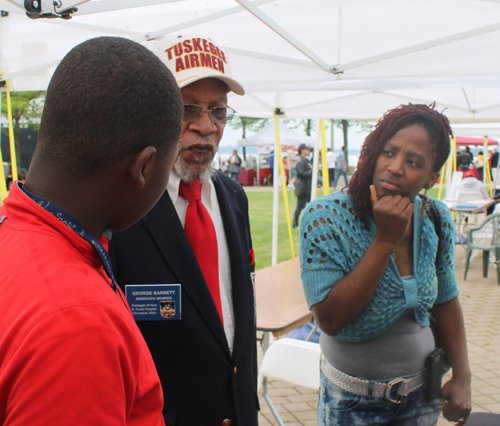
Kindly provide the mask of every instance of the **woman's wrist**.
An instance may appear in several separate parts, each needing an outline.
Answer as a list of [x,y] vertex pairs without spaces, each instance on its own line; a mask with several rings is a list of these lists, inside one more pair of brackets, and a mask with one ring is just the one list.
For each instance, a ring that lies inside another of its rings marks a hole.
[[467,366],[467,368],[452,368],[452,378],[457,382],[470,385],[472,380],[472,375],[470,370]]
[[380,250],[380,253],[388,256],[392,254],[393,251],[396,246],[397,245],[392,242],[388,241],[382,237],[377,234],[373,240],[371,244],[372,247],[372,245],[378,249],[376,250]]

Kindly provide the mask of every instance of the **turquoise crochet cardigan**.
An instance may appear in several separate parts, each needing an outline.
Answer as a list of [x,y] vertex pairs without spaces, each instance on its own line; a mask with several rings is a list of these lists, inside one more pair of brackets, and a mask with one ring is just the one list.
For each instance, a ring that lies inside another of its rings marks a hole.
[[[394,261],[390,259],[377,289],[371,301],[358,317],[333,338],[346,342],[358,342],[371,339],[381,334],[397,321],[406,308],[414,308],[417,322],[423,326],[429,325],[429,310],[433,305],[448,302],[459,295],[454,268],[454,225],[450,212],[444,203],[434,200],[441,217],[441,243],[438,255],[438,238],[433,224],[426,214],[421,217],[421,199],[417,196],[413,201],[416,207],[414,217],[414,249],[413,278],[408,280],[402,279]],[[306,207],[300,228],[300,258],[302,279],[306,297],[309,307],[325,299],[335,283],[352,271],[367,250],[376,233],[375,223],[371,220],[369,230],[362,229],[361,224],[356,216],[350,196],[344,190],[312,201]]]

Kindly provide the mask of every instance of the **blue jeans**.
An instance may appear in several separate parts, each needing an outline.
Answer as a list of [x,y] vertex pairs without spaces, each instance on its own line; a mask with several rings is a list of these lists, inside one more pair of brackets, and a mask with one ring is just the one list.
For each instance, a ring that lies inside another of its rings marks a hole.
[[335,173],[336,169],[334,168],[330,168],[328,169],[329,173],[329,186],[331,187],[333,184],[335,180]]
[[425,401],[425,391],[423,386],[413,391],[399,404],[394,403],[382,398],[368,398],[354,395],[342,390],[333,384],[321,373],[321,384],[318,407],[318,426],[346,426],[379,426],[383,425],[400,426],[435,426],[445,401],[438,397],[430,403]]
[[336,188],[338,181],[342,173],[343,177],[344,175],[345,182],[345,186],[348,186],[349,184],[347,174],[347,172],[342,170],[343,169],[337,169],[337,174],[336,174],[333,187]]
[[302,211],[310,200],[309,198],[305,197],[297,197],[297,206],[294,214],[293,227],[294,228],[298,227],[299,218]]
[[239,174],[241,173],[230,172],[230,175],[231,179],[236,180],[234,181],[239,182]]

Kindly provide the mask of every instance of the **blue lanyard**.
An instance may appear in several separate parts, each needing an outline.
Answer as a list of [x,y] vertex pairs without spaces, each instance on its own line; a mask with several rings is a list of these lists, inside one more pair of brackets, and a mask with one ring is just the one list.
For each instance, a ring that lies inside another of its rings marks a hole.
[[111,287],[118,293],[123,300],[115,279],[108,253],[99,241],[94,238],[80,223],[69,214],[54,204],[38,196],[31,193],[26,189],[23,186],[19,181],[17,183],[20,189],[29,197],[39,205],[79,235],[93,246],[101,259],[104,268],[108,276],[112,281]]

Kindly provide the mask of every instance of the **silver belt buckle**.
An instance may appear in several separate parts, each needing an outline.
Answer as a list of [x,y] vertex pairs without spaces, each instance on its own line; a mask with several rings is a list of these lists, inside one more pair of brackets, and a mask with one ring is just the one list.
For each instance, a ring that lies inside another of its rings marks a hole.
[[395,400],[391,399],[391,396],[390,396],[392,389],[393,386],[401,383],[405,380],[401,378],[397,378],[388,383],[387,384],[384,393],[384,398],[389,401],[393,403],[400,404],[405,396],[399,394],[399,391]]

